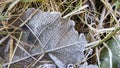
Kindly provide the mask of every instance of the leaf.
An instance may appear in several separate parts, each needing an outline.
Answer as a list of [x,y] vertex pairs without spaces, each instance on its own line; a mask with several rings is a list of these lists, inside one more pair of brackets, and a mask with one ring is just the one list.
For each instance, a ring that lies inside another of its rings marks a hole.
[[[87,43],[86,39],[81,39],[81,41],[80,41],[79,34],[75,31],[74,26],[74,22],[68,19],[65,19],[61,17],[59,12],[44,12],[44,13],[40,11],[38,13],[34,15],[34,17],[28,22],[29,30],[34,34],[28,37],[29,38],[35,36],[39,38],[38,42],[35,43],[40,46],[39,47],[39,48],[42,52],[42,50],[47,51],[61,47],[67,45],[77,42],[82,42],[81,43],[72,45],[68,47],[66,47],[50,52],[51,53],[62,61],[66,65],[70,63],[74,63],[74,64],[79,61],[81,61],[84,57],[84,52],[83,54],[85,47],[85,46]],[[35,9],[30,9],[26,12],[26,17],[27,16],[30,16],[28,15],[27,14],[31,14],[32,13],[29,13]],[[34,39],[28,39],[27,38],[28,42],[32,42],[36,40]],[[79,57],[76,57],[77,56]]]
[[[108,41],[108,46],[110,49],[112,53],[112,62],[113,68],[118,68],[118,67],[120,63],[119,59],[120,61],[120,37],[115,37],[115,39],[110,39],[112,40]],[[109,54],[108,50],[105,48],[104,48],[101,53],[100,57],[101,61],[101,68],[110,68]]]
[[[69,66],[70,64],[75,65],[77,63],[81,62],[84,58],[84,54],[85,46],[87,43],[87,41],[84,34],[82,33],[81,32],[80,37],[78,33],[74,28],[74,24],[75,25],[74,21],[70,20],[66,18],[62,18],[60,13],[58,12],[43,12],[39,10],[36,14],[34,14],[30,20],[26,23],[25,24],[26,27],[22,28],[25,30],[22,37],[21,41],[22,41],[28,44],[29,45],[27,45],[23,43],[21,44],[24,49],[20,50],[19,49],[15,56],[15,57],[19,57],[20,56],[22,58],[27,55],[31,54],[31,57],[34,54],[38,53],[40,54],[39,59],[35,61],[35,63],[31,66],[33,67],[38,61],[43,60],[41,59],[46,57],[44,56],[43,57],[40,55],[44,55],[44,52],[45,54],[45,55],[49,56],[59,68],[65,68]],[[21,18],[23,21],[24,22],[35,10],[34,8],[30,8],[23,14]],[[26,48],[26,50],[23,55],[23,50],[25,50]],[[30,62],[29,64],[31,64]]]
[[[33,49],[33,51],[37,50],[39,49],[41,53],[42,50],[47,51],[54,55],[55,56],[60,60],[66,65],[72,63],[74,64],[80,61],[84,58],[84,52],[83,54],[85,47],[85,46],[87,43],[86,39],[84,38],[80,40],[79,35],[75,30],[74,27],[74,22],[71,20],[62,18],[59,12],[45,12],[39,11],[39,12],[35,14],[31,20],[29,20],[27,28],[28,26],[28,29],[26,30],[31,32],[28,37],[26,41],[30,44],[35,43],[36,38],[39,38],[36,40],[38,40],[35,45],[37,46],[38,44],[38,48]],[[26,16],[26,18],[33,12],[34,12],[35,9],[31,8],[33,9],[29,9],[25,14],[25,15],[24,17],[23,15],[24,21]],[[77,42],[81,42],[67,47],[64,47],[65,46],[71,44]],[[56,48],[60,48],[61,49],[58,49]],[[82,35],[83,37],[85,36],[83,35]],[[63,47],[64,48],[62,48],[59,47]],[[55,49],[57,50],[54,50]],[[51,51],[52,50],[54,51]]]

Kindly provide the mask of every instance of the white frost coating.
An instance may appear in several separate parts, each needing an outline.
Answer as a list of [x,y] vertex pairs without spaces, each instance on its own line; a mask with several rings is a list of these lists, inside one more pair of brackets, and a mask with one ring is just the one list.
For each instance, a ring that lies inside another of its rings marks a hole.
[[48,54],[50,57],[58,67],[59,68],[65,68],[66,67],[64,63],[51,53]]
[[[81,41],[86,41],[83,43],[77,44],[64,48],[51,52],[51,54],[49,55],[52,59],[53,58],[53,61],[56,62],[53,57],[52,57],[51,56],[51,55],[55,57],[61,61],[62,61],[64,65],[73,64],[77,63],[78,62],[82,61],[82,60],[84,57],[84,52],[85,46],[87,43],[87,42],[83,34],[82,35],[80,38],[78,32],[74,29],[74,25],[75,25],[74,21],[67,19],[62,18],[60,13],[58,12],[42,12],[40,11],[36,13],[32,18],[33,19],[30,19],[28,23],[27,23],[33,31],[39,38],[40,42],[41,41],[44,46],[44,48],[39,48],[40,50],[43,49],[45,51],[60,47],[70,44],[83,40]],[[36,45],[40,46],[42,45],[37,42],[36,41]],[[31,11],[28,11],[25,13],[30,14]],[[37,48],[33,48],[35,49],[33,51],[37,50]],[[35,40],[31,40],[32,43]],[[28,15],[24,14],[27,16],[30,16]],[[31,37],[30,35],[29,37]],[[57,63],[56,65],[58,65]]]
[[[27,24],[30,28],[27,28],[27,32],[29,32],[29,34],[27,33],[23,33],[23,35],[22,39],[27,39],[23,41],[27,42],[29,44],[33,45],[34,43],[34,45],[33,49],[28,49],[28,51],[30,50],[32,54],[33,53],[38,53],[38,50],[46,52],[56,48],[59,48],[73,43],[82,41],[82,43],[80,43],[74,44],[68,47],[66,47],[56,50],[49,52],[48,53],[49,56],[59,68],[66,68],[64,67],[68,65],[69,64],[73,64],[74,66],[74,64],[83,60],[84,56],[85,45],[87,44],[87,41],[83,33],[82,35],[81,33],[80,37],[78,33],[74,28],[74,24],[75,25],[74,21],[68,19],[62,18],[60,13],[58,12],[46,12],[38,11],[27,23]],[[25,13],[22,17],[23,20],[26,20],[29,15],[33,13],[35,9],[33,8],[25,12]],[[43,45],[45,47],[40,47],[42,46],[37,40],[36,42],[36,37],[33,35],[36,35],[39,40]],[[28,34],[30,36],[25,37],[24,34]],[[88,6],[85,6],[82,8],[86,8]],[[32,30],[32,32],[31,33],[30,27]]]

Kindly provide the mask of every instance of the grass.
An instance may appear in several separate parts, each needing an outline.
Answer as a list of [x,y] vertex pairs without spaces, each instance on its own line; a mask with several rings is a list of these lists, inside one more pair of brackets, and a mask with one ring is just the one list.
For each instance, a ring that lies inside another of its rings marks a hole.
[[[20,40],[21,36],[21,32],[23,32],[22,28],[32,17],[38,10],[47,11],[54,11],[61,12],[63,18],[69,18],[75,21],[76,25],[75,27],[78,32],[80,33],[84,32],[87,38],[88,42],[93,43],[99,40],[101,40],[96,44],[98,45],[92,45],[85,48],[87,48],[98,49],[96,53],[96,49],[93,55],[97,56],[97,58],[95,58],[97,62],[94,61],[89,63],[97,63],[98,61],[98,66],[100,66],[99,63],[99,54],[100,49],[99,46],[104,45],[106,46],[106,40],[107,42],[110,38],[118,33],[120,29],[119,22],[120,22],[119,18],[120,14],[120,4],[119,0],[109,0],[112,2],[108,2],[107,0],[70,0],[40,0],[36,1],[28,0],[6,0],[4,1],[0,1],[0,40],[1,38],[0,43],[1,44],[0,48],[4,46],[5,47],[3,50],[8,50],[5,54],[1,53],[5,51],[2,51],[0,54],[3,54],[0,57],[4,60],[1,64],[5,62],[5,58],[9,54],[9,63],[10,62],[12,61],[14,54],[17,48],[18,47],[13,45],[17,42],[18,43],[23,42],[21,41]],[[27,19],[22,23],[16,23],[16,21],[20,19],[20,16],[29,8],[33,8],[31,7],[36,8],[36,11]],[[10,68],[10,65],[12,64],[8,64],[8,68]],[[95,57],[91,57],[88,61],[92,58],[94,58]],[[10,44],[10,46],[6,46],[9,44]],[[5,56],[5,57],[1,57],[3,56]],[[8,51],[9,53],[7,53]]]

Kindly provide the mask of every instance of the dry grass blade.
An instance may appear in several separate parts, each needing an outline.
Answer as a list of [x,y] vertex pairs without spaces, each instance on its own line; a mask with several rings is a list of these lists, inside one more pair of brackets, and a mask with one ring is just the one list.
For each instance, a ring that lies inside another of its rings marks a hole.
[[0,1],[0,4],[6,4],[14,1],[12,0],[3,0],[5,1]]
[[29,29],[36,38],[38,42],[39,40],[39,42],[43,49],[44,46],[38,37],[33,31],[31,27],[30,29],[30,26],[26,24],[25,24]]
[[17,48],[19,45],[20,40],[22,36],[22,31],[19,38],[19,41],[17,41],[17,45],[18,44],[15,48],[9,61],[9,63],[7,67],[9,68],[11,64],[13,58],[17,49]]
[[[9,64],[13,64],[26,59],[30,58],[31,56],[27,56],[25,57],[24,57],[20,59],[12,61],[10,62],[12,63],[5,63],[1,66],[5,67],[9,65]],[[34,54],[31,55],[34,56],[42,54],[40,53],[36,53]]]
[[35,62],[34,64],[33,63],[31,67],[34,67],[35,65],[35,64],[39,63],[37,62],[39,61],[43,58],[45,54],[43,53]]
[[0,40],[0,45],[10,36],[8,35],[4,37]]
[[100,57],[99,59],[100,53],[100,49],[99,51],[98,47],[96,47],[96,54],[98,65],[99,68],[100,66]]
[[105,16],[106,8],[104,7],[102,11],[101,18],[100,16],[100,21],[97,23],[99,23],[98,27],[99,25],[99,28],[103,28],[103,22],[105,18],[103,17]]
[[[78,0],[74,0],[74,1],[69,4],[71,5],[67,5],[69,6],[62,12],[62,16],[68,9],[69,11],[69,9],[73,3],[74,3]],[[66,1],[62,2],[61,4],[65,2]],[[59,5],[59,7],[60,7],[60,6]]]
[[16,0],[12,2],[7,10],[7,11],[5,15],[7,15],[10,10],[11,12],[12,8],[21,0]]
[[28,5],[27,3],[27,5],[23,11],[22,10],[22,14],[21,12],[18,17],[14,20],[13,19],[12,23],[11,23],[7,26],[9,26],[13,24],[19,19],[22,21],[20,17],[23,15],[26,10],[31,4],[30,2]]
[[[28,52],[20,45],[18,47],[22,50],[33,59],[36,60],[38,60],[34,57]],[[17,45],[17,44],[16,43],[16,45]]]
[[105,33],[115,30],[115,27],[111,27],[113,28],[109,28],[97,29],[96,32],[101,34],[104,33]]
[[39,8],[33,12],[23,23],[18,27],[20,27],[24,26],[35,14],[39,11]]
[[79,14],[81,11],[82,10],[88,7],[88,5],[85,5],[81,7],[76,10],[73,11],[64,16],[63,18],[66,18],[73,15]]
[[50,0],[50,4],[52,8],[53,11],[58,11],[58,9],[57,5],[54,0]]
[[109,39],[120,30],[120,27],[116,28],[112,33],[111,31],[108,35],[107,33],[107,36],[104,38],[96,45],[93,47],[97,47],[98,46]]
[[101,0],[104,4],[108,10],[108,12],[109,10],[114,19],[117,24],[117,27],[119,27],[119,23],[117,19],[115,14],[114,13],[112,9],[112,5],[111,7],[110,2],[109,4],[107,0],[103,1],[105,0]]
[[[9,63],[12,58],[13,52],[13,40],[14,39],[10,38],[10,43],[9,54]],[[8,68],[9,68],[9,67],[8,66]]]

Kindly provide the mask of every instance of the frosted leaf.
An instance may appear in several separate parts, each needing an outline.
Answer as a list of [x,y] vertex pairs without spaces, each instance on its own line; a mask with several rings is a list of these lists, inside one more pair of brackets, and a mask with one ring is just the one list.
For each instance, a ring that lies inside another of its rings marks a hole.
[[[69,66],[69,64],[73,64],[73,65],[83,60],[84,56],[85,45],[87,44],[87,41],[83,33],[80,34],[80,37],[78,33],[74,28],[74,24],[75,25],[74,21],[70,20],[71,19],[62,18],[60,13],[58,12],[43,12],[39,10],[36,14],[34,14],[30,20],[25,24],[27,27],[23,29],[25,30],[22,37],[21,41],[26,42],[28,44],[27,46],[23,44],[22,46],[28,51],[31,55],[35,53],[40,53],[45,52],[59,68],[65,68]],[[30,8],[25,12],[21,18],[24,22],[35,10],[34,8]],[[24,54],[22,53],[24,52],[19,50],[19,53]],[[25,56],[27,53],[26,51],[26,53]],[[17,56],[19,56],[18,54]]]
[[[35,36],[33,35],[35,34],[39,39],[39,43],[38,40],[35,45],[35,46],[39,46],[38,47],[33,49],[34,50],[38,48],[39,48],[41,52],[42,48],[44,51],[48,51],[49,50],[58,48],[64,46],[77,42],[79,42],[79,43],[71,45],[71,46],[60,48],[62,49],[58,49],[51,52],[49,52],[63,62],[63,64],[67,65],[68,64],[74,64],[78,62],[82,61],[82,60],[84,57],[84,52],[83,54],[85,47],[85,46],[87,43],[86,39],[85,38],[84,34],[82,34],[79,36],[78,32],[74,29],[74,25],[75,25],[74,21],[67,19],[62,18],[59,12],[45,12],[39,11],[31,18],[33,19],[30,19],[28,23],[27,23],[30,28],[31,28],[33,32],[28,28],[28,31],[30,31],[31,36],[27,36],[29,37],[27,38]],[[32,8],[25,12],[25,16],[24,17],[30,16],[28,15],[31,14],[35,9]],[[33,42],[33,44],[36,39],[37,38],[35,38],[31,39],[28,39],[25,41],[29,42]],[[34,31],[34,34],[31,34],[33,33]]]

